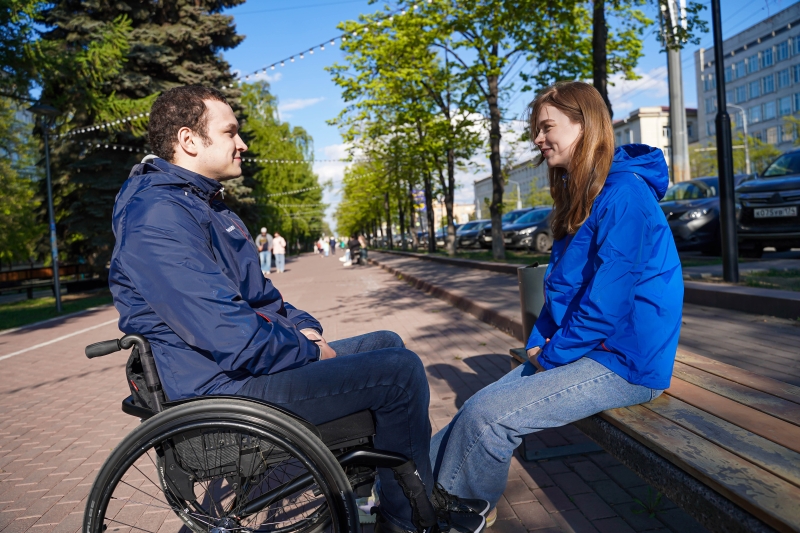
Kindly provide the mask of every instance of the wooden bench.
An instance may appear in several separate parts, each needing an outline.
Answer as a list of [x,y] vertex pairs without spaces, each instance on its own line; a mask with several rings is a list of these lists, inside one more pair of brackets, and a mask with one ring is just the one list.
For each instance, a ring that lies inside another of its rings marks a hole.
[[[670,388],[656,400],[645,404],[606,411],[574,424],[612,455],[694,517],[709,530],[723,532],[800,531],[800,388],[679,349]],[[514,349],[511,354],[517,363],[525,361],[524,349]]]

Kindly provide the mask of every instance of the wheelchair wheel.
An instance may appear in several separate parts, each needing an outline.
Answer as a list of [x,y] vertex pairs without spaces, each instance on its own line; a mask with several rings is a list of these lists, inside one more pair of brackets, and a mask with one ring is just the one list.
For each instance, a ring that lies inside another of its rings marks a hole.
[[146,421],[117,446],[101,469],[91,490],[85,511],[83,533],[117,532],[122,533],[178,531],[183,524],[196,533],[315,533],[325,530],[336,533],[357,532],[359,528],[355,499],[345,474],[333,455],[317,437],[300,422],[284,414],[251,402],[227,399],[202,399],[171,408]]

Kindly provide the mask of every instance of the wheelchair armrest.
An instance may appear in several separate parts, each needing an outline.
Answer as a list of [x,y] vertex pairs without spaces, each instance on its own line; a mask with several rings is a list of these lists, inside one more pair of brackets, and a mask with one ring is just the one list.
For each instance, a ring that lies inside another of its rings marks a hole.
[[133,416],[143,419],[147,419],[155,415],[155,412],[146,407],[141,406],[134,403],[132,395],[125,398],[122,402],[122,411],[127,414]]

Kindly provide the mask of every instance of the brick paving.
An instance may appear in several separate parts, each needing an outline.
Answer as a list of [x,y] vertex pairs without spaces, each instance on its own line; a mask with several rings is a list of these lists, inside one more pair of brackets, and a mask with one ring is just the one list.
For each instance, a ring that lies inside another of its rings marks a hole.
[[[112,448],[139,423],[119,410],[119,402],[128,393],[123,375],[126,356],[119,354],[89,361],[82,354],[86,344],[119,336],[115,322],[117,315],[113,308],[105,308],[0,335],[0,532],[5,533],[73,533],[79,530],[86,496],[98,469]],[[503,375],[509,368],[508,348],[518,345],[518,341],[435,298],[415,290],[376,267],[343,268],[337,259],[306,256],[288,262],[286,274],[272,275],[287,300],[317,316],[325,327],[325,337],[332,340],[385,328],[398,332],[426,364],[431,390],[430,417],[435,430],[441,428],[471,394]],[[492,531],[502,533],[590,531],[611,532],[644,531],[692,532],[705,530],[669,501],[663,500],[654,518],[640,512],[636,499],[646,503],[656,496],[644,482],[606,453],[595,453],[536,462],[513,459],[508,486],[498,506],[499,519]],[[572,426],[537,434],[539,447],[585,442],[585,437]],[[179,529],[180,521],[164,521],[163,532]]]

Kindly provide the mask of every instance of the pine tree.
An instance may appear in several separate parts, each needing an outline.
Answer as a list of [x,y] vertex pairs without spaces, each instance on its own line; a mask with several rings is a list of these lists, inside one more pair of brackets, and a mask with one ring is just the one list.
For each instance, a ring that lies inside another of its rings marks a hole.
[[[229,65],[221,56],[222,51],[237,46],[244,38],[236,33],[232,17],[221,14],[221,10],[240,4],[245,0],[56,0],[42,17],[47,29],[42,39],[64,49],[85,49],[92,46],[106,53],[118,47],[123,54],[113,63],[101,53],[85,58],[77,76],[64,76],[70,68],[53,68],[54,75],[44,80],[43,97],[61,109],[69,120],[60,126],[62,132],[100,123],[111,124],[84,134],[60,136],[53,146],[53,176],[60,245],[68,259],[84,258],[100,271],[109,258],[114,242],[111,226],[111,214],[115,196],[133,166],[146,151],[146,113],[159,93],[172,87],[189,84],[201,84],[218,88],[233,83]],[[237,108],[238,89],[225,91]],[[246,195],[248,191],[234,186],[232,192]],[[139,115],[135,120],[118,121],[132,115]]]

